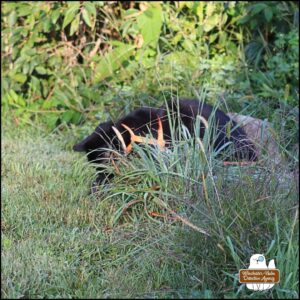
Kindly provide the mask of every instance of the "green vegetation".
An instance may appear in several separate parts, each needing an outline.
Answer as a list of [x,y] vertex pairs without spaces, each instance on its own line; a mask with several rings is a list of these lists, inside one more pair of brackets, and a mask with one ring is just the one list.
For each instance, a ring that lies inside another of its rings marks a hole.
[[[3,141],[2,187],[2,298],[9,298],[91,298],[114,297],[199,298],[229,297],[238,298],[298,298],[298,195],[295,178],[282,176],[284,169],[270,171],[264,167],[224,167],[209,152],[204,157],[200,147],[187,136],[171,153],[157,152],[155,160],[139,147],[135,148],[137,155],[128,159],[120,156],[115,167],[109,166],[116,175],[111,184],[101,188],[97,195],[86,195],[94,172],[87,164],[84,157],[63,150],[66,136],[55,133],[48,135],[31,130],[5,134]],[[274,258],[281,273],[281,282],[270,291],[262,292],[251,292],[238,283],[238,269],[248,267],[250,255],[257,252],[266,254],[267,260]]]
[[294,2],[279,1],[241,2],[177,2],[173,3],[95,2],[8,2],[3,4],[2,27],[2,46],[3,68],[2,89],[4,112],[12,115],[22,123],[42,121],[51,129],[61,123],[78,124],[87,118],[93,118],[98,115],[103,119],[116,114],[125,107],[127,112],[134,106],[142,104],[156,105],[163,94],[177,93],[181,96],[197,96],[203,88],[207,90],[210,102],[215,103],[222,95],[235,110],[245,109],[245,113],[254,113],[259,117],[272,119],[280,113],[289,118],[290,127],[295,126],[295,108],[298,102],[298,59],[299,55],[298,16],[298,5]]
[[[297,3],[289,1],[221,2],[109,2],[95,1],[2,2],[2,53],[2,216],[2,298],[9,298],[142,298],[299,298],[298,193],[297,181],[298,149],[299,15]],[[93,167],[88,165],[85,158],[71,151],[73,145],[93,130],[95,125],[110,118],[115,119],[141,105],[159,106],[172,95],[197,98],[227,110],[249,114],[272,122],[280,148],[288,160],[275,168],[269,165],[267,154],[258,165],[245,167],[223,166],[209,150],[206,138],[201,145],[182,130],[182,141],[166,153],[135,147],[135,155],[128,157],[117,155],[116,165],[105,166],[116,175],[111,183],[101,187],[97,195],[88,195],[89,184],[95,176]],[[252,292],[238,282],[238,269],[248,267],[250,255],[263,252],[268,260],[274,259],[281,273],[281,282],[269,291]]]

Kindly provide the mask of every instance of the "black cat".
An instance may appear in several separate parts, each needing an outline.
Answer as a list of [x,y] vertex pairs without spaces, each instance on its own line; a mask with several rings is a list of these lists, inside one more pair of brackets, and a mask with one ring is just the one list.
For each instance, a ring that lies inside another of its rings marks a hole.
[[[136,136],[145,136],[150,130],[153,137],[157,139],[159,123],[160,121],[162,125],[163,137],[166,147],[171,146],[171,132],[170,125],[177,129],[179,122],[181,118],[181,123],[185,125],[192,135],[194,131],[196,115],[200,115],[202,120],[200,127],[200,139],[203,138],[208,119],[213,112],[212,124],[214,124],[215,136],[213,144],[214,149],[217,150],[230,141],[234,148],[234,155],[229,159],[234,159],[238,160],[245,159],[253,161],[257,159],[256,151],[254,145],[248,140],[244,131],[223,112],[219,109],[215,109],[210,105],[194,100],[180,99],[182,100],[171,100],[168,104],[158,108],[154,108],[142,107],[132,112],[115,123],[111,121],[99,124],[93,133],[78,144],[74,145],[73,150],[87,153],[88,161],[95,163],[107,163],[109,160],[109,151],[106,149],[111,148],[123,152],[125,147],[117,136],[115,128],[121,134],[126,147],[131,144],[131,136],[129,131],[124,128],[123,124],[129,127]],[[99,184],[105,180],[111,178],[112,174],[106,174],[100,172],[92,187],[92,192],[96,191]],[[231,129],[229,134],[228,129]]]

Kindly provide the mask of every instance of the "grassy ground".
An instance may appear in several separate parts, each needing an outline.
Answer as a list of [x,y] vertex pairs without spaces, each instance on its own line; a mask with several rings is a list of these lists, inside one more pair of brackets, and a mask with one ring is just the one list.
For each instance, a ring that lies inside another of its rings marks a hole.
[[[70,146],[76,140],[71,132],[47,134],[37,129],[20,130],[4,127],[2,138],[2,298],[129,298],[133,297],[154,298],[225,298],[298,298],[298,194],[295,178],[291,177],[286,180],[280,175],[285,169],[274,169],[258,166],[252,168],[224,167],[214,160],[208,161],[185,144],[179,146],[168,156],[159,154],[155,161],[140,149],[136,149],[139,155],[130,159],[119,158],[118,164],[112,169],[117,175],[111,185],[101,188],[98,195],[88,195],[88,190],[94,171],[80,155],[71,151]],[[238,282],[238,269],[248,267],[250,256],[256,253],[263,253],[268,261],[274,258],[281,273],[281,282],[271,290],[263,292],[252,292]]]

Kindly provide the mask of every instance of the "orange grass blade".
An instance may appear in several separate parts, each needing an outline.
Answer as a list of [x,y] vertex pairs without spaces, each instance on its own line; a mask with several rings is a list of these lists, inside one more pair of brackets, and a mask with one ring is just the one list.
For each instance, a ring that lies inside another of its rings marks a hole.
[[163,139],[163,133],[162,124],[159,118],[158,138],[157,140],[152,138],[149,139],[149,138],[144,137],[135,135],[133,131],[127,125],[123,124],[121,124],[130,134],[131,138],[131,142],[136,142],[144,144],[158,145],[161,149],[164,149],[165,145],[165,141]]
[[123,137],[118,129],[113,126],[112,127],[112,128],[116,134],[121,143],[121,145],[125,153],[128,154],[132,149],[132,147],[130,143],[127,147],[126,145]]
[[163,149],[165,148],[165,142],[163,136],[163,129],[161,120],[158,116],[158,134],[157,143],[160,148]]

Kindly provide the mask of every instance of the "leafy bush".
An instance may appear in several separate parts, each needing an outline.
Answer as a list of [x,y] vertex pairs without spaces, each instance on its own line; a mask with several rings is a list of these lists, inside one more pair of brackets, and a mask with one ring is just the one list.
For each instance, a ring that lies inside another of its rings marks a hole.
[[216,102],[220,95],[226,97],[232,110],[244,108],[251,113],[255,110],[257,116],[272,118],[274,109],[281,108],[282,100],[294,109],[298,100],[298,32],[297,25],[298,7],[295,3],[282,1],[246,2],[134,2],[78,2],[26,2],[4,2],[2,18],[2,56],[3,60],[2,99],[4,116],[12,116],[16,123],[43,122],[51,129],[62,123],[77,124],[88,118],[96,122],[96,118],[104,119],[120,114],[122,110],[129,111],[135,104],[157,105],[157,99],[167,97],[171,93],[192,97],[199,95],[204,89],[207,93],[209,102]]

